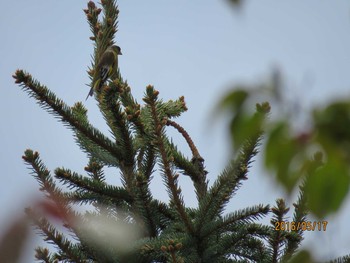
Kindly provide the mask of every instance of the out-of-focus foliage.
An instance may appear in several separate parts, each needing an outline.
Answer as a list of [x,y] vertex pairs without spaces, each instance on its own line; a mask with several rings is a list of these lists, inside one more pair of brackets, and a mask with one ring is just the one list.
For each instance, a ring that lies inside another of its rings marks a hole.
[[229,4],[233,6],[235,8],[236,8],[240,7],[243,3],[245,1],[241,0],[227,0]]
[[[348,100],[338,101],[311,110],[309,127],[296,131],[292,112],[285,113],[270,119],[265,124],[265,140],[263,147],[264,163],[271,176],[275,176],[276,180],[290,193],[304,181],[306,194],[308,201],[308,208],[312,214],[319,218],[323,218],[331,213],[336,212],[344,201],[349,189],[350,181],[350,97]],[[222,99],[220,107],[231,110],[230,129],[234,149],[238,148],[244,140],[256,131],[255,125],[260,125],[260,118],[252,117],[248,118],[252,105],[248,106],[250,102],[259,100],[262,96],[266,96],[266,90],[270,91],[270,96],[267,100],[275,101],[276,108],[271,111],[283,112],[282,108],[286,109],[288,105],[281,101],[281,76],[276,70],[272,75],[271,81],[266,84],[244,88],[240,85],[236,87]]]
[[230,120],[230,129],[232,136],[234,149],[236,150],[240,148],[243,142],[252,137],[256,137],[261,131],[261,127],[263,124],[264,120],[263,116],[260,112],[269,112],[270,108],[269,103],[258,104],[256,105],[257,109],[257,113],[253,114],[246,110],[246,102],[249,95],[248,91],[245,90],[244,87],[240,87],[231,93],[222,101],[221,105],[221,109],[227,109],[232,111],[233,115]]
[[294,256],[290,262],[291,263],[313,263],[313,261],[309,252],[304,250],[300,251],[295,257]]

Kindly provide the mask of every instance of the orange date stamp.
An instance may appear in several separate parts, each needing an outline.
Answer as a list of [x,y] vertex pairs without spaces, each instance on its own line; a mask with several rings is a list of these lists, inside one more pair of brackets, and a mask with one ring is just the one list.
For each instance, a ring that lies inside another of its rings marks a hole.
[[291,221],[279,221],[275,222],[275,230],[278,231],[296,231],[300,230],[305,231],[326,231],[327,225],[328,225],[328,221],[305,221],[301,222]]

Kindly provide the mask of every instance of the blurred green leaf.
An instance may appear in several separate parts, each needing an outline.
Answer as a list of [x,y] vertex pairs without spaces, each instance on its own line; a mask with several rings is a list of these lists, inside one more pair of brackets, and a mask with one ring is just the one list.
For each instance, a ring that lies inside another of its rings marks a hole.
[[289,262],[290,263],[312,263],[315,261],[313,261],[309,251],[303,250],[302,250],[294,256],[292,258]]
[[[302,179],[308,178],[305,190],[309,200],[310,211],[317,217],[323,217],[337,210],[342,204],[350,186],[349,166],[350,162],[350,101],[337,101],[313,112],[312,126],[306,131],[296,134],[291,127],[291,120],[283,117],[278,121],[272,121],[266,130],[265,163],[266,168],[270,169],[280,184],[290,193],[298,186]],[[220,109],[231,110],[230,131],[234,149],[237,150],[243,142],[259,133],[265,124],[263,118],[257,114],[252,115],[247,108],[248,101],[258,94],[262,95],[261,90],[240,85],[220,102]],[[271,87],[281,87],[281,79],[277,71],[272,77]],[[269,104],[257,105],[257,112],[268,112],[270,108]],[[318,150],[313,159],[311,155]],[[321,155],[325,156],[325,165]],[[276,93],[275,97],[281,95]]]
[[265,151],[265,162],[266,166],[276,172],[277,180],[286,188],[288,192],[291,192],[297,184],[302,174],[300,171],[304,161],[301,154],[301,148],[299,144],[289,135],[289,126],[287,122],[279,122],[274,128],[270,130],[267,141]]
[[233,141],[234,149],[238,149],[244,140],[250,136],[257,131],[258,125],[257,120],[255,120],[243,110],[244,104],[248,98],[251,94],[241,88],[231,92],[223,98],[219,105],[221,109],[226,109],[230,110],[231,118],[230,124],[230,128],[231,136]]
[[311,212],[320,218],[324,218],[327,215],[338,210],[348,192],[350,180],[348,172],[348,168],[346,164],[338,160],[332,159],[324,165],[317,169],[308,178],[305,185],[305,188],[308,200],[308,206]]
[[241,0],[228,0],[228,1],[232,6],[236,8],[242,6],[240,5],[244,2]]
[[347,158],[349,161],[350,151],[350,103],[346,101],[347,102],[337,102],[330,105],[325,109],[323,110],[314,111],[314,118],[315,128],[318,133],[318,140],[326,150],[332,151],[336,148],[341,149],[349,157]]
[[253,115],[249,115],[245,114],[237,113],[233,118],[230,124],[231,137],[232,137],[234,145],[234,149],[236,149],[236,150],[241,146],[243,142],[250,138],[254,138],[260,134],[262,127],[264,119],[264,115],[260,113],[256,113]]
[[[285,122],[280,122],[272,129],[270,131],[268,135],[269,135],[266,146],[266,148],[265,163],[267,167],[272,168],[278,165],[278,159],[285,158],[281,153],[283,148],[289,148],[289,146],[285,144],[288,138],[288,124]],[[291,158],[287,158],[288,161]]]
[[221,102],[220,101],[220,106],[223,110],[224,109],[228,108],[234,111],[237,111],[241,109],[243,107],[242,106],[248,97],[249,96],[248,92],[242,89],[238,89],[231,92],[223,98]]

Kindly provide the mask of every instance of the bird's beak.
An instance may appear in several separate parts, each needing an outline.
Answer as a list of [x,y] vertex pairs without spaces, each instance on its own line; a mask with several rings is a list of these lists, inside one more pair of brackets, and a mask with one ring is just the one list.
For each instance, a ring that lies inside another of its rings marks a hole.
[[122,52],[119,52],[119,55],[122,55]]

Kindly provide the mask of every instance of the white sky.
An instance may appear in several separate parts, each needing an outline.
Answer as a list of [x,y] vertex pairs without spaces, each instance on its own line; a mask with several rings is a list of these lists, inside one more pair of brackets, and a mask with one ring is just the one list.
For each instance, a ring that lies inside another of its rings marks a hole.
[[[227,129],[221,121],[214,122],[210,117],[218,100],[233,83],[256,83],[265,79],[275,65],[280,66],[286,77],[287,90],[284,96],[299,103],[305,110],[316,104],[321,106],[332,98],[350,98],[350,2],[325,0],[289,1],[247,1],[240,12],[236,12],[224,1],[195,0],[191,1],[120,1],[119,31],[116,40],[123,52],[119,64],[123,77],[127,79],[136,97],[140,103],[146,85],[153,84],[164,100],[175,99],[184,94],[189,110],[177,120],[189,133],[205,159],[210,181],[213,182],[229,159],[229,148],[227,144]],[[74,142],[71,132],[38,105],[15,85],[11,76],[17,68],[25,69],[70,105],[77,101],[84,101],[89,89],[85,84],[89,82],[86,72],[92,50],[89,27],[82,9],[86,7],[86,1],[60,1],[19,0],[15,1],[3,1],[0,22],[1,45],[0,52],[0,121],[0,144],[2,148],[0,163],[2,169],[0,191],[0,234],[15,214],[20,214],[30,198],[37,195],[38,185],[24,165],[21,156],[27,147],[38,151],[50,170],[63,166],[81,173],[88,160]],[[317,259],[325,259],[350,253],[350,234],[348,223],[350,206],[348,201],[341,214],[334,218],[330,217],[327,232],[308,232],[303,246],[311,246]],[[257,162],[246,181],[228,207],[229,211],[260,203],[273,205],[276,198],[283,196],[283,192],[262,172]],[[88,109],[91,122],[107,133],[107,129],[94,101],[91,97],[85,104]],[[193,207],[196,203],[190,181],[186,178],[181,180],[187,204]],[[155,197],[167,198],[164,188],[160,186],[160,179],[152,185]],[[109,170],[111,183],[119,183],[117,172]],[[189,152],[181,137],[176,136],[175,140],[185,152]]]

